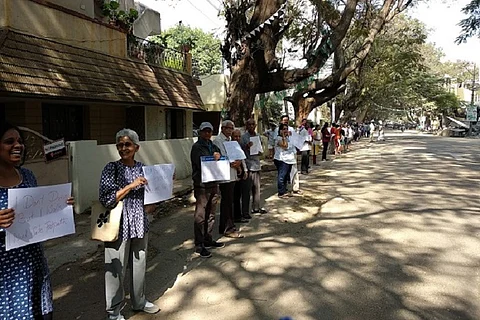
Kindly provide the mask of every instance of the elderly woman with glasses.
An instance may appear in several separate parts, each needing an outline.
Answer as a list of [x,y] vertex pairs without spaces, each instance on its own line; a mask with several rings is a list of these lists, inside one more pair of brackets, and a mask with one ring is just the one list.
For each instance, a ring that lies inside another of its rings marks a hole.
[[139,150],[139,137],[135,131],[128,129],[123,129],[116,134],[116,146],[120,157],[117,161],[108,163],[103,170],[100,181],[99,200],[107,208],[114,208],[119,201],[123,200],[123,210],[118,239],[113,242],[105,242],[105,279],[107,319],[124,319],[120,312],[124,305],[124,292],[123,281],[128,264],[130,263],[130,295],[132,303],[132,308],[136,311],[143,311],[150,314],[157,313],[160,309],[154,304],[146,300],[144,291],[149,224],[144,203],[144,187],[148,181],[143,177],[142,163],[134,160],[134,156]]

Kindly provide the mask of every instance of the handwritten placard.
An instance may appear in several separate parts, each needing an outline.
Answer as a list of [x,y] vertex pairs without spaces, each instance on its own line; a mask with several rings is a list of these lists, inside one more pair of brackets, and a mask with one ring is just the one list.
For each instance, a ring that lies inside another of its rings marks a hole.
[[233,161],[238,160],[242,160],[246,159],[246,156],[240,145],[237,141],[226,141],[224,142],[223,142],[229,160],[233,162]]
[[147,166],[143,166],[144,177],[147,179],[148,183],[145,187],[145,191],[144,202],[145,205],[155,203],[169,199],[173,197],[173,177],[175,170],[174,164],[157,164],[159,165]]
[[72,206],[67,205],[67,200],[71,194],[71,183],[58,185],[30,188],[8,189],[8,207],[15,209],[15,218],[13,223],[10,227],[5,229],[6,233],[6,250],[9,250],[31,244],[75,233],[75,227]]
[[212,182],[217,181],[230,181],[230,163],[226,157],[221,157],[217,162],[213,156],[202,156],[201,159],[201,165],[202,183]]
[[252,136],[254,137],[250,137],[250,142],[254,143],[253,144],[250,148],[250,155],[258,155],[258,154],[263,152],[263,149],[260,138],[259,136]]
[[303,146],[305,141],[305,137],[302,136],[295,132],[292,132],[290,139],[290,141],[296,148],[300,150]]

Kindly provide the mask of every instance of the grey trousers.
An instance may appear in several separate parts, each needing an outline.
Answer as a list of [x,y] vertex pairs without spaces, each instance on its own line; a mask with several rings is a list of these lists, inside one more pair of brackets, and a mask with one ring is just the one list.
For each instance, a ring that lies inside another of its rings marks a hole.
[[259,210],[260,208],[260,171],[251,171],[250,170],[248,179],[249,183],[249,188],[250,188],[253,200],[252,205],[252,210]]
[[106,303],[106,310],[110,319],[116,319],[124,305],[125,292],[124,291],[124,280],[127,267],[129,265],[130,295],[133,309],[140,310],[144,308],[146,301],[144,292],[148,238],[148,234],[143,238],[135,238],[124,241],[120,238],[114,242],[105,242],[105,281]]

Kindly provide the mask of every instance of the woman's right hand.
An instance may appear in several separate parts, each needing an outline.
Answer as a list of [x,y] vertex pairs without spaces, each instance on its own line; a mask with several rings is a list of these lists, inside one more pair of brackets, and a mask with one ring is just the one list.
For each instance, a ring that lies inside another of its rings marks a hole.
[[6,209],[0,210],[0,227],[3,228],[7,228],[11,226],[14,220],[15,214],[14,209],[10,208],[8,209]]
[[139,177],[137,178],[130,184],[132,188],[133,189],[139,186],[140,186],[144,185],[148,183],[147,179],[144,177]]

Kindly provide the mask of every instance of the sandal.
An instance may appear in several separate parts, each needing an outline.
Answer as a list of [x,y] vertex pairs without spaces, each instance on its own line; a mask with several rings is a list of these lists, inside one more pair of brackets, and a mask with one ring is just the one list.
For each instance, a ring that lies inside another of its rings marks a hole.
[[225,237],[232,238],[244,238],[244,235],[236,231],[232,232],[224,234]]

